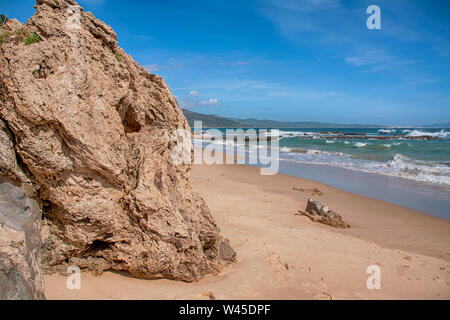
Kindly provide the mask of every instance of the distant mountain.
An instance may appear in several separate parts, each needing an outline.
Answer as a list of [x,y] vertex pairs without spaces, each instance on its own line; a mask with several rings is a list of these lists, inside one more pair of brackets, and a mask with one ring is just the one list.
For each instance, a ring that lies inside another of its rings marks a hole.
[[261,120],[250,118],[245,119],[221,117],[214,115],[208,115],[194,112],[184,109],[182,110],[190,125],[192,128],[195,120],[202,120],[202,127],[211,128],[368,128],[372,127],[376,128],[381,127],[387,127],[380,125],[352,124],[351,125],[316,122],[293,122],[269,120]]
[[442,128],[450,128],[450,121],[445,122],[447,123],[438,123],[430,125],[426,125],[422,127],[425,127]]
[[193,127],[194,123],[194,120],[198,120],[202,121],[202,127],[219,128],[236,128],[243,127],[241,122],[236,121],[231,119],[218,116],[214,115],[209,115],[198,113],[193,112],[182,108],[182,110],[190,126]]

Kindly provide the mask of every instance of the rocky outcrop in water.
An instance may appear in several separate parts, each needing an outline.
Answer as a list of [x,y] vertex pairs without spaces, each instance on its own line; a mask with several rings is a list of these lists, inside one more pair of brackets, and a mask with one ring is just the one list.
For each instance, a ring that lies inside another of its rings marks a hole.
[[[317,133],[303,133],[303,136],[296,136],[297,139],[305,140],[308,139],[341,139],[349,140],[347,139],[364,140],[393,140],[397,139],[420,140],[439,140],[444,139],[443,137],[435,136],[425,133],[417,135],[401,134],[394,134],[390,133],[380,132],[381,136],[379,135],[369,135],[365,133],[352,133],[330,132],[321,132]],[[288,135],[295,136],[292,134],[288,134]]]
[[174,137],[178,131],[190,129],[177,103],[163,79],[149,73],[140,66],[117,45],[117,37],[112,29],[70,0],[38,0],[35,13],[24,26],[16,20],[9,20],[0,32],[5,35],[1,45],[0,68],[0,118],[7,133],[1,136],[2,147],[9,146],[8,162],[0,161],[0,174],[22,188],[26,187],[42,208],[42,265],[46,272],[64,271],[67,266],[73,264],[99,273],[108,269],[126,271],[137,278],[167,278],[194,282],[205,274],[219,272],[228,262],[235,260],[235,253],[222,235],[203,199],[192,190],[189,181],[190,165],[177,163],[172,156],[181,142]]

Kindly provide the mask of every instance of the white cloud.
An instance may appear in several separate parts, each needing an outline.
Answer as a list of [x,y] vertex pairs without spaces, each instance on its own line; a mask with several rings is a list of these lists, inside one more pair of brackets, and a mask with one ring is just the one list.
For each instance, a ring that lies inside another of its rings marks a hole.
[[183,97],[177,97],[177,100],[179,104],[182,108],[189,109],[204,107],[217,106],[221,105],[220,104],[219,99],[215,98],[210,98],[207,100],[200,100],[199,98],[200,92],[196,90],[191,90],[189,94]]
[[219,104],[219,100],[214,98],[210,98],[209,100],[204,100],[200,102],[200,104],[205,106],[208,105],[212,105],[217,106]]

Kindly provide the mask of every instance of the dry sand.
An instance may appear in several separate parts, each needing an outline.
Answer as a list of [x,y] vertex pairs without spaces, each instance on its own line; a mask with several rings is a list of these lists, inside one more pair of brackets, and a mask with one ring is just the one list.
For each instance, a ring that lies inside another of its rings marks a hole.
[[[191,180],[195,190],[203,196],[222,230],[223,235],[229,238],[238,256],[238,261],[228,267],[218,275],[209,275],[197,283],[185,283],[167,280],[148,280],[136,279],[121,273],[107,272],[97,277],[83,271],[81,278],[81,290],[67,290],[65,276],[58,275],[44,276],[46,299],[389,299],[450,299],[450,222],[392,204],[344,192],[316,182],[282,175],[260,176],[258,168],[239,165],[198,165],[193,167]],[[305,209],[309,197],[317,199],[341,215],[352,227],[346,230],[339,230],[314,222],[303,216],[296,215],[297,211]],[[381,289],[369,290],[366,286],[368,275],[366,271],[369,265],[379,265],[381,272]],[[319,196],[306,192],[297,191],[292,188],[319,188],[323,195]]]

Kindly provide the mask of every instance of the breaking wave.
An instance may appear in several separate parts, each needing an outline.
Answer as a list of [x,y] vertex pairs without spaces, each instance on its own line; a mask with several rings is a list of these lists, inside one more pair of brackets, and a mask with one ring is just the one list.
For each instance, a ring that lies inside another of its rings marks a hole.
[[378,130],[379,133],[386,134],[390,134],[396,132],[396,130],[394,129],[382,129]]
[[437,184],[450,187],[450,161],[447,165],[436,161],[422,161],[416,160],[401,154],[397,154],[390,160],[382,162],[369,159],[364,156],[353,155],[341,152],[336,152],[324,151],[312,149],[306,150],[282,147],[280,150],[280,159],[291,160],[301,163],[309,164],[328,165],[340,167],[352,170],[385,175],[413,180],[428,183]]
[[431,132],[416,130],[410,131],[406,136],[410,137],[427,136],[438,138],[444,138],[444,139],[448,138],[449,134],[449,132],[448,132],[443,129],[441,131],[437,132]]

